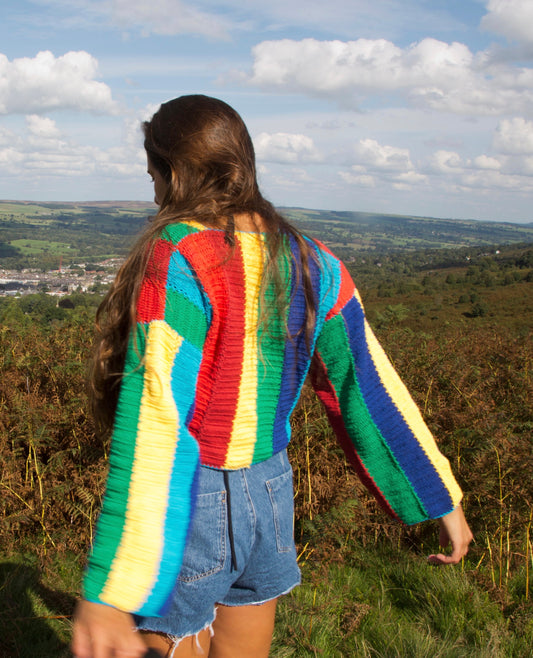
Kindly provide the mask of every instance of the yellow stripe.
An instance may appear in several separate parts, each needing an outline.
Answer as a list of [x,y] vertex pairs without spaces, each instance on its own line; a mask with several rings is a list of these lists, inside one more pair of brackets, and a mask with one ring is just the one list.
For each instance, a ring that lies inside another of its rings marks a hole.
[[365,321],[365,334],[370,353],[384,387],[413,433],[430,461],[436,469],[449,492],[454,506],[459,504],[462,498],[462,492],[452,473],[449,462],[440,452],[430,431],[423,419],[419,409],[415,403],[406,387],[396,372],[377,340],[366,320]]
[[130,609],[135,610],[140,608],[150,594],[158,573],[163,543],[163,533],[169,486],[179,426],[179,420],[171,389],[171,371],[175,356],[183,339],[163,321],[154,321],[149,326],[145,356],[145,378],[140,410],[133,467],[129,491],[125,525],[120,545],[114,560],[102,597],[103,601],[120,609],[126,600]]
[[236,233],[236,238],[240,243],[243,256],[245,281],[245,332],[243,350],[243,361],[236,412],[232,430],[232,435],[225,463],[225,468],[238,468],[249,465],[253,458],[255,439],[257,435],[257,370],[258,366],[257,343],[258,303],[263,266],[263,251],[261,238],[255,233]]

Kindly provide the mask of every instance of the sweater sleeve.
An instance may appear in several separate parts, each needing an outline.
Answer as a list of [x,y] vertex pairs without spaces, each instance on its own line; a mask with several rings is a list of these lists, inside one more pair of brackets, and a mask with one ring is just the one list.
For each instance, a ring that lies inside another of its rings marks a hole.
[[185,260],[170,241],[159,240],[141,288],[137,311],[137,323],[130,338],[113,431],[106,491],[84,580],[84,596],[89,600],[107,604],[129,612],[152,616],[164,613],[179,572],[195,501],[199,458],[198,444],[187,428],[187,419],[193,407],[196,383],[209,316],[209,308],[199,284]]
[[344,452],[365,485],[389,514],[407,524],[413,524],[431,518],[437,518],[450,512],[460,503],[462,493],[453,475],[448,461],[440,452],[419,410],[382,349],[366,320],[360,297],[344,265],[337,261],[330,293],[334,302],[329,308],[317,340],[311,371],[313,385],[324,406]]

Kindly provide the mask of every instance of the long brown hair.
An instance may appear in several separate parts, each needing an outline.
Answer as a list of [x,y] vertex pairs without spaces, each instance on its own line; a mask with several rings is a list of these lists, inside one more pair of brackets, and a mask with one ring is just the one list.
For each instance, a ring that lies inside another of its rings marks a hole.
[[[223,229],[230,248],[234,243],[234,215],[245,213],[252,218],[258,215],[266,235],[267,256],[262,290],[273,284],[277,309],[286,304],[286,292],[278,264],[279,251],[287,248],[287,236],[293,236],[299,247],[299,260],[295,263],[298,283],[302,283],[306,301],[306,325],[304,329],[308,349],[311,344],[316,315],[316,304],[308,262],[313,253],[304,237],[283,218],[261,194],[257,182],[254,148],[246,126],[237,112],[221,100],[201,95],[181,96],[163,104],[150,120],[143,124],[144,145],[150,164],[165,180],[167,187],[158,212],[140,236],[120,270],[111,288],[98,309],[96,319],[97,332],[90,376],[90,394],[93,412],[99,431],[108,432],[112,426],[130,331],[136,320],[136,307],[141,285],[155,241],[170,223],[192,220]],[[268,325],[269,309],[262,311],[261,320]]]

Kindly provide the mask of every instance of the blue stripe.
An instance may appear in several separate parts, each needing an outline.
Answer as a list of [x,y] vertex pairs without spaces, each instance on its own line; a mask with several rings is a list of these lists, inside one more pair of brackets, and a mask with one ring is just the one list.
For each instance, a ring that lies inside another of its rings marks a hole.
[[349,344],[357,369],[356,374],[361,392],[373,420],[425,509],[430,517],[435,518],[449,512],[452,502],[450,495],[436,470],[384,387],[381,379],[369,352],[364,333],[364,311],[355,297],[347,303],[342,312],[349,340]]
[[[273,454],[285,448],[290,437],[290,417],[295,407],[309,367],[310,363],[305,334],[305,311],[306,307],[303,281],[297,281],[295,261],[300,263],[300,250],[295,240],[291,235],[289,244],[294,257],[291,261],[291,301],[288,319],[288,330],[293,339],[285,342],[284,362],[273,430]],[[320,270],[314,259],[310,257],[309,262],[310,272],[314,291],[320,290]]]

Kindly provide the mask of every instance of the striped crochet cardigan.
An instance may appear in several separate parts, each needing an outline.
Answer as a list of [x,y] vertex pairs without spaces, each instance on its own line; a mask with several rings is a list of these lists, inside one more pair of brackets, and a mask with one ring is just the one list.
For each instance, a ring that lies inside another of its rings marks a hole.
[[[280,255],[280,270],[287,285],[287,318],[271,317],[260,323],[260,300],[273,300],[273,289],[260,292],[264,261],[264,235],[237,231],[234,252],[229,251],[222,232],[191,221],[168,226],[157,244],[142,285],[137,312],[137,324],[130,341],[115,420],[106,493],[84,581],[85,598],[144,615],[161,615],[176,581],[195,504],[196,481],[200,464],[225,469],[239,469],[266,459],[287,446],[291,433],[289,420],[308,372],[349,461],[353,464],[365,484],[390,514],[408,524],[448,514],[461,500],[461,492],[444,457],[440,453],[420,413],[375,338],[365,318],[360,298],[344,265],[319,243],[309,242],[317,257],[309,262],[317,304],[317,319],[310,358],[303,327],[305,306],[303,290],[289,254]],[[298,245],[291,239],[290,250],[296,254]]]

